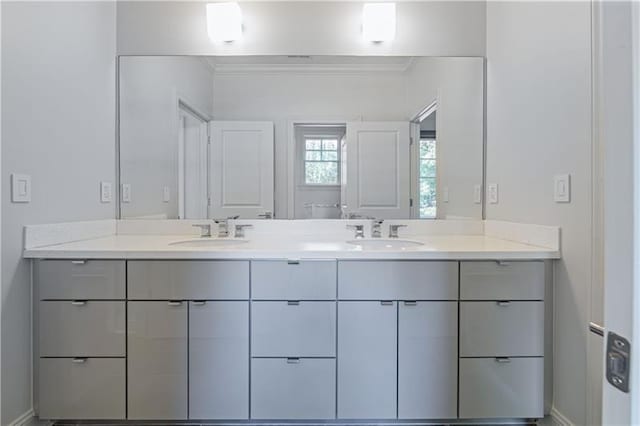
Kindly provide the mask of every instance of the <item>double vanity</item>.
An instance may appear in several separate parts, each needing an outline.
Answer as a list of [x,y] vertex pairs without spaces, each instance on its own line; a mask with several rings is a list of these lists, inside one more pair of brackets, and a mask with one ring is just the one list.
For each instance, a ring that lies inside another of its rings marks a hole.
[[[64,232],[39,227],[27,231],[27,239],[40,240],[27,245],[25,256],[34,259],[35,397],[38,416],[44,419],[86,420],[295,421],[367,422],[502,419],[520,420],[543,417],[550,407],[552,276],[552,259],[559,257],[556,228],[471,221],[464,225],[410,223],[399,238],[354,239],[350,221],[325,221],[314,230],[313,221],[255,221],[242,239],[175,235],[160,224],[140,225],[132,221],[113,221],[113,233],[73,242],[52,241]],[[552,236],[546,247],[523,240],[540,238],[541,233]],[[370,236],[371,224],[361,222]]]

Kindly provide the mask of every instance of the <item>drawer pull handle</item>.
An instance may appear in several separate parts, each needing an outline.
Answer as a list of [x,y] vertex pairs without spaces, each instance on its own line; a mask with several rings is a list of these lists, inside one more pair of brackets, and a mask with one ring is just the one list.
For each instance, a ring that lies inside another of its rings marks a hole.
[[182,302],[180,301],[170,301],[166,304],[168,304],[168,306],[181,306],[182,304]]
[[393,301],[382,301],[379,303],[383,306],[391,306],[393,305]]
[[287,259],[287,264],[290,265],[298,265],[300,264],[300,260],[298,259]]
[[287,301],[287,305],[292,306],[296,306],[300,305],[300,301],[296,301],[292,300],[291,301]]
[[286,364],[299,364],[300,362],[300,358],[287,358],[286,362],[288,363]]
[[512,303],[509,301],[498,301],[497,300],[496,305],[502,307],[506,307],[510,305]]
[[206,305],[206,301],[193,301],[193,305],[196,306],[204,306]]
[[70,303],[74,306],[85,306],[87,303],[87,301],[85,300],[75,300]]
[[417,305],[417,301],[405,301],[404,304],[406,306],[415,306]]
[[502,267],[510,266],[511,264],[511,262],[504,261],[500,260],[497,260],[496,262],[498,266],[504,266]]
[[86,363],[87,359],[88,358],[73,358],[72,361],[75,364],[82,364]]
[[507,357],[496,357],[495,360],[497,363],[506,364],[511,362],[511,359]]
[[85,260],[73,260],[70,262],[74,265],[83,265],[87,263],[87,261]]

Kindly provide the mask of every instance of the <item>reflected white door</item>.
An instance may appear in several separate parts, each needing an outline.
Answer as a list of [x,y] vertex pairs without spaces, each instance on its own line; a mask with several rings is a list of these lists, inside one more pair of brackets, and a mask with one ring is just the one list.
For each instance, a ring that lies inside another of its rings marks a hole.
[[348,122],[347,129],[347,212],[379,218],[410,218],[410,122]]
[[202,219],[207,217],[207,203],[208,193],[207,170],[208,166],[207,145],[207,123],[196,116],[186,111],[180,111],[180,117],[178,141],[179,148],[178,159],[179,163],[178,182],[179,219]]
[[273,214],[274,202],[274,128],[272,122],[216,121],[211,121],[210,125],[211,145],[210,175],[211,183],[211,195],[210,218],[222,218],[238,215],[242,218],[256,218],[267,213]]

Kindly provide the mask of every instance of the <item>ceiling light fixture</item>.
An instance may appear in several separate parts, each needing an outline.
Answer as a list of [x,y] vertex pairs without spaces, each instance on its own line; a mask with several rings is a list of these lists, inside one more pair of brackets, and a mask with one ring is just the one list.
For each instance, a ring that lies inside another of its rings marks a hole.
[[396,28],[396,3],[365,3],[363,6],[363,24],[362,26],[363,36],[366,41],[376,42],[391,41],[395,38]]
[[230,42],[240,39],[242,34],[242,12],[238,2],[222,2],[220,3],[210,3],[206,5],[207,19],[207,27],[209,38],[214,42]]

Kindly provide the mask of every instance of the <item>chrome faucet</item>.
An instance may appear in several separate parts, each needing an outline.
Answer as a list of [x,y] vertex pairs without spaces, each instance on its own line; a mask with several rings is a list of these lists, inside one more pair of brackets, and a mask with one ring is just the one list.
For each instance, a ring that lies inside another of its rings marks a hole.
[[364,225],[360,224],[356,224],[358,225],[347,225],[347,228],[350,229],[354,229],[355,231],[355,239],[363,239],[364,237]]
[[401,224],[392,224],[390,225],[389,226],[389,238],[398,238],[398,232],[399,228],[407,227],[407,225]]
[[236,224],[235,227],[234,237],[237,238],[244,238],[245,236],[244,229],[253,227],[253,225],[249,224]]
[[234,220],[239,218],[239,215],[235,215],[237,216],[232,216],[225,219],[214,219],[214,223],[218,224],[218,237],[221,238],[225,238],[229,236],[228,221],[229,220]]
[[200,228],[201,232],[200,237],[205,238],[210,237],[212,236],[211,231],[212,224],[195,224],[191,226],[195,227]]
[[381,226],[384,221],[383,219],[374,219],[373,222],[371,230],[371,237],[374,238],[380,238],[382,234]]

